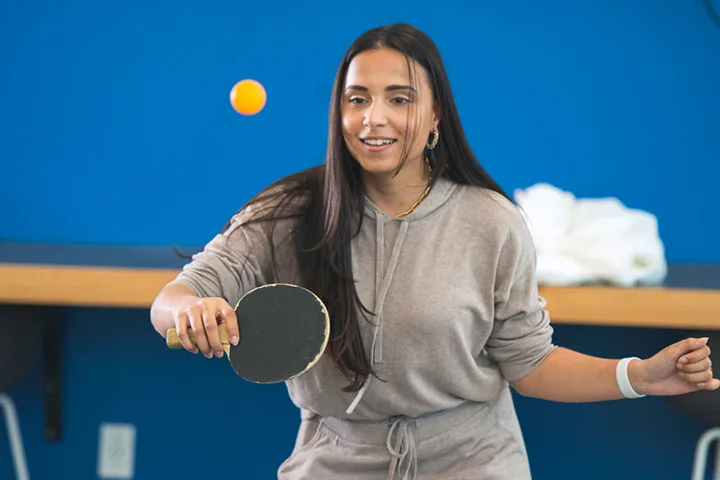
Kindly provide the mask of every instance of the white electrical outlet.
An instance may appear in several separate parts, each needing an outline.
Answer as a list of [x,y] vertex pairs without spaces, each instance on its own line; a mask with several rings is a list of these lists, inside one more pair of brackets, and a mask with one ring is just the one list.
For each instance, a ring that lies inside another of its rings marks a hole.
[[134,469],[136,434],[136,429],[134,425],[129,424],[103,423],[100,427],[97,473],[99,478],[106,479],[118,479],[129,480],[133,478],[134,474]]

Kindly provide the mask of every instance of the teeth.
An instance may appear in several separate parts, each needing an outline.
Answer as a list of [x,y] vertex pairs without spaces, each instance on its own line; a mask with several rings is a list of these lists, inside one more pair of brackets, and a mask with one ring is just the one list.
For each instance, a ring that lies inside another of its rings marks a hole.
[[367,139],[363,140],[366,144],[376,146],[387,145],[392,143],[396,140],[390,139]]

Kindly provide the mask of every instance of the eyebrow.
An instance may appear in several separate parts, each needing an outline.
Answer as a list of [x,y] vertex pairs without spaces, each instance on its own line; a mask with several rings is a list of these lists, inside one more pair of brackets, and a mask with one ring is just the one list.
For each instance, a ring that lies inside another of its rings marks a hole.
[[[406,85],[389,85],[384,89],[389,92],[392,91],[410,91],[416,93],[416,90],[412,86]],[[366,92],[368,91],[368,88],[363,86],[357,85],[349,85],[345,90],[354,90]]]

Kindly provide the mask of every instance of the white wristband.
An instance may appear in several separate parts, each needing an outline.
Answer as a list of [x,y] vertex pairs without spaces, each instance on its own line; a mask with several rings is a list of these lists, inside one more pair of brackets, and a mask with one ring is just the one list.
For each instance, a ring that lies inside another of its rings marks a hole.
[[618,385],[625,398],[633,399],[645,397],[645,395],[640,395],[633,389],[628,376],[628,364],[633,360],[641,360],[637,357],[628,357],[619,361],[616,368],[616,377]]

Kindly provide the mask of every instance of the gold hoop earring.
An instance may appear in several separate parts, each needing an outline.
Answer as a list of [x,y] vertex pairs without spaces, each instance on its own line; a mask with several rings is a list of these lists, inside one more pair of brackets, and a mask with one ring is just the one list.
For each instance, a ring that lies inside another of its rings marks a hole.
[[431,166],[429,155],[426,150],[426,152],[424,154],[424,162],[427,167],[429,172],[432,173],[433,169],[432,164]]
[[433,137],[432,141],[430,143],[426,144],[426,148],[429,150],[433,150],[437,145],[439,140],[439,131],[436,126],[432,132],[433,136]]

